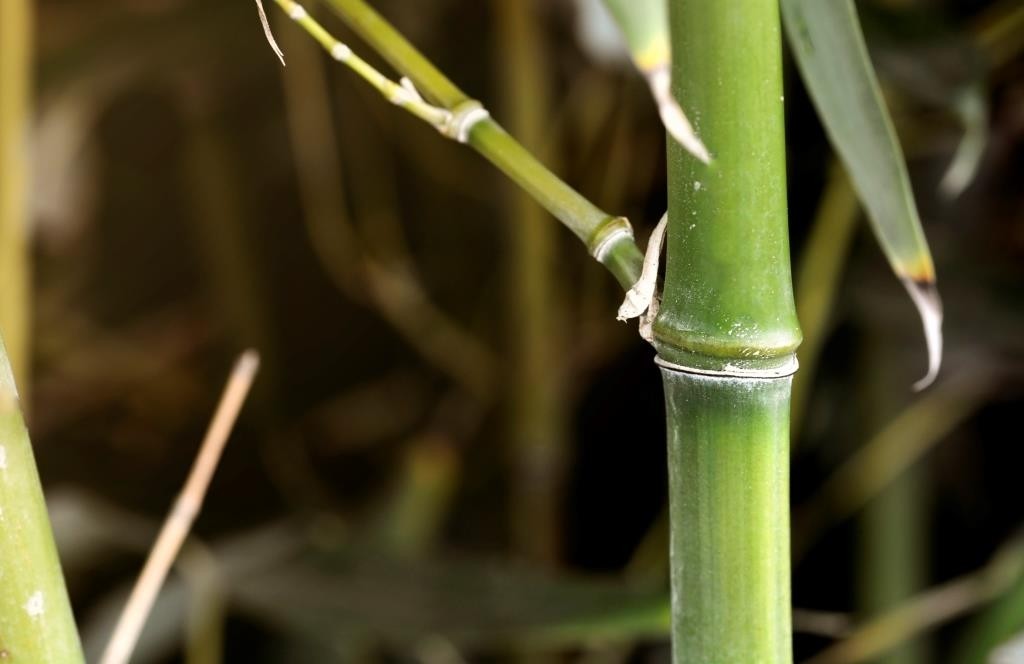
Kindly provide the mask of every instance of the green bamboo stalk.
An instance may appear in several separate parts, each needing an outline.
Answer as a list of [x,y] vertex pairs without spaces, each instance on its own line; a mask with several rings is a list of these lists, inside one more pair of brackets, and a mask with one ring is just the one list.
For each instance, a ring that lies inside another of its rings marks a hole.
[[85,664],[48,517],[30,440],[20,411],[18,395],[4,345],[0,339],[0,583],[0,661],[25,664]]
[[[858,519],[857,584],[859,613],[872,618],[901,605],[926,587],[928,579],[927,543],[928,539],[928,475],[919,463],[897,477],[868,501]],[[884,340],[884,330],[872,329],[866,334],[858,393],[862,422],[876,432],[906,409],[894,387],[901,384],[892,369],[898,365],[898,350]],[[875,664],[921,664],[934,660],[928,655],[928,642],[921,637],[905,641],[891,651],[871,661]],[[943,414],[956,412],[957,408],[950,407]],[[965,405],[970,403],[969,398],[963,398]]]
[[[510,431],[512,450],[511,512],[513,542],[519,551],[532,560],[554,564],[560,558],[562,485],[566,461],[566,422],[560,372],[550,370],[560,362],[557,313],[560,309],[554,278],[556,230],[546,221],[544,210],[523,192],[516,191],[509,207],[511,246],[509,260],[511,347],[511,406]],[[550,106],[546,86],[544,47],[532,4],[521,0],[498,0],[495,4],[501,87],[505,92],[503,107],[509,118],[511,128],[527,148],[542,155]]]
[[28,299],[29,279],[28,212],[29,137],[31,85],[33,12],[31,0],[3,0],[0,4],[0,332],[7,340],[10,362],[23,393],[27,393],[29,366],[29,314]]
[[748,0],[743,3],[670,1],[675,96],[688,101],[697,134],[716,149],[714,163],[703,165],[669,140],[669,220],[666,279],[661,307],[653,328],[666,395],[669,452],[673,661],[677,663],[791,663],[788,473],[791,376],[800,337],[793,300],[788,248],[779,8],[776,0]]
[[[636,246],[627,220],[604,212],[555,175],[490,117],[474,123],[466,142],[502,171],[582,240],[592,255],[609,269],[624,288],[630,288],[639,276],[643,256]],[[409,78],[426,98],[451,112],[464,109],[475,102],[449,80],[363,0],[327,0],[327,4],[363,39],[398,71]]]

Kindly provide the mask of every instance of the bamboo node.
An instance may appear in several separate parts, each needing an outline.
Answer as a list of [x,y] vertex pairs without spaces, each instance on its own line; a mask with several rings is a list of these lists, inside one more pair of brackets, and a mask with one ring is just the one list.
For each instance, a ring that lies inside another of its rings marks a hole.
[[634,237],[633,229],[629,221],[624,217],[616,217],[603,224],[594,234],[588,243],[591,255],[599,262],[603,263],[611,249],[622,240],[632,241]]
[[445,122],[438,126],[439,131],[445,136],[463,144],[468,141],[470,132],[480,122],[490,118],[490,114],[478,100],[469,100],[460,104],[450,111]]
[[346,62],[351,57],[353,53],[350,47],[341,42],[337,42],[330,50],[330,54],[333,59],[339,62]]
[[784,378],[794,375],[800,366],[795,354],[785,359],[780,365],[768,367],[759,366],[755,367],[744,366],[740,364],[725,363],[721,369],[714,369],[699,367],[694,367],[673,363],[659,356],[655,356],[655,363],[660,367],[667,370],[676,372],[723,378],[758,379],[775,379]]

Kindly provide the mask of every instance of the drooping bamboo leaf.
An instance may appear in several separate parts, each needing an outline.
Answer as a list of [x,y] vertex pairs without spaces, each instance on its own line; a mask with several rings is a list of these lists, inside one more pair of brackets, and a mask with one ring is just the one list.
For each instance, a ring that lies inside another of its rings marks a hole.
[[659,114],[668,132],[693,155],[705,163],[709,163],[711,158],[706,147],[698,136],[671,90],[671,52],[669,41],[668,17],[666,0],[604,0],[626,39],[634,63],[647,80],[653,96],[658,106]]
[[929,365],[927,375],[914,385],[921,390],[935,380],[941,364],[942,346],[942,308],[935,282],[934,265],[921,225],[901,150],[865,45],[853,0],[782,0],[781,4],[789,41],[806,85],[832,142],[848,171],[854,186],[868,214],[873,230],[894,270],[905,286],[921,317],[928,345]]

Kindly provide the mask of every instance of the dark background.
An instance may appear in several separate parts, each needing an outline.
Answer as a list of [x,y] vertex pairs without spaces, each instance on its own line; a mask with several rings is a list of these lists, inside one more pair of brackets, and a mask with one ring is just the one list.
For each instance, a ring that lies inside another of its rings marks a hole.
[[[138,569],[156,526],[184,480],[228,369],[243,347],[258,346],[264,367],[195,527],[195,540],[146,634],[138,661],[216,661],[221,626],[224,661],[549,661],[667,661],[667,638],[649,630],[612,638],[594,626],[623,607],[650,605],[664,587],[665,468],[663,406],[652,350],[613,316],[622,292],[567,231],[558,227],[548,276],[557,306],[554,332],[542,341],[559,361],[537,389],[552,389],[562,466],[553,465],[555,538],[539,558],[509,534],[517,494],[514,374],[521,323],[511,308],[512,185],[484,160],[386,103],[347,70],[326,59],[268,3],[289,67],[283,70],[265,42],[251,1],[42,0],[38,4],[33,198],[33,354],[30,425],[84,639],[94,651]],[[811,656],[868,617],[985,566],[1020,530],[1024,335],[1024,27],[987,43],[979,34],[1013,20],[1016,1],[859,2],[868,38],[903,142],[945,303],[947,350],[944,372],[933,391],[914,395],[909,386],[924,373],[925,353],[916,314],[863,222],[841,256],[841,278],[818,366],[798,377],[811,392],[793,443],[794,604],[798,609],[797,660]],[[577,38],[576,3],[550,0],[531,3],[546,70],[534,82],[551,102],[544,161],[603,209],[629,216],[643,239],[665,207],[664,138],[644,84],[625,60],[595,59]],[[502,118],[506,99],[494,7],[478,0],[373,3],[452,79]],[[960,662],[1024,629],[1024,578],[1013,577],[951,620],[899,638],[889,662]],[[798,269],[830,169],[831,150],[787,53],[786,90],[789,195],[794,269]],[[897,451],[923,439],[921,457],[846,513],[834,506],[845,496],[820,490],[879,431],[914,405],[918,416],[887,445]],[[962,194],[944,197],[938,185],[962,135],[955,103],[970,93],[981,103],[988,134],[976,174]],[[324,111],[335,134],[309,136],[304,169],[288,121],[304,127],[311,109]],[[563,623],[585,626],[551,648],[537,648],[536,633]],[[417,342],[437,327],[457,332],[439,358]],[[325,9],[323,23],[373,63],[380,62]],[[970,404],[941,431],[926,431],[952,404]],[[281,82],[286,74],[314,92],[287,100]],[[339,197],[335,201],[304,197],[303,186]],[[313,219],[338,213],[345,218],[318,227]]]

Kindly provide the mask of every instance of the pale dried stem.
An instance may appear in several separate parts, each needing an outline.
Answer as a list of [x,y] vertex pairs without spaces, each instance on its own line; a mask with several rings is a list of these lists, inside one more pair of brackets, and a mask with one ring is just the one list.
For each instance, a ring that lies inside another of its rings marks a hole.
[[160,589],[200,510],[212,477],[241,408],[250,389],[259,365],[258,355],[250,349],[240,357],[233,369],[183,490],[164,523],[137,582],[121,615],[106,649],[101,658],[101,664],[127,664]]

